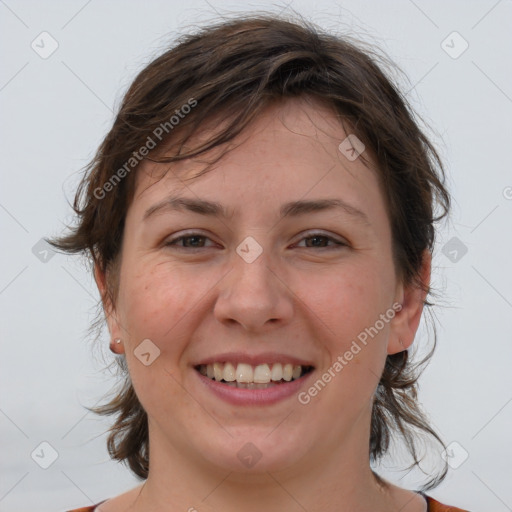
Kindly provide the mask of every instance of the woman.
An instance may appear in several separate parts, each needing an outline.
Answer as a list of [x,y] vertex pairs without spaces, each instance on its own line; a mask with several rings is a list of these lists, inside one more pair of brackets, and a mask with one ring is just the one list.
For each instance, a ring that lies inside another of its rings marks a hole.
[[249,16],[231,20],[189,36],[148,65],[131,84],[113,126],[90,165],[74,202],[79,222],[70,234],[52,243],[63,251],[90,254],[111,338],[125,381],[120,393],[96,412],[117,415],[107,443],[112,458],[126,463],[143,482],[139,487],[81,511],[258,510],[415,512],[461,510],[443,505],[424,493],[445,478],[446,466],[430,477],[420,493],[402,489],[381,478],[369,465],[387,453],[392,435],[400,434],[417,465],[421,458],[415,444],[414,429],[433,438],[431,453],[441,462],[442,442],[427,422],[416,401],[417,367],[407,358],[428,296],[435,222],[448,213],[450,202],[439,157],[416,123],[408,105],[368,51],[304,23],[268,16]]

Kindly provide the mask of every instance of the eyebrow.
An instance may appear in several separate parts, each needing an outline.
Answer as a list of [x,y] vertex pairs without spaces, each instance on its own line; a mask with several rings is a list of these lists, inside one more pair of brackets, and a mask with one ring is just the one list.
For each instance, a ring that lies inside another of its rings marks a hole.
[[[294,217],[306,214],[336,209],[340,209],[362,223],[371,226],[368,217],[364,212],[342,200],[338,198],[323,198],[325,199],[307,200],[299,200],[286,203],[281,206],[280,211],[280,218],[289,217]],[[224,219],[232,218],[233,213],[230,214],[221,204],[217,202],[200,199],[180,197],[169,197],[149,208],[145,213],[143,219],[144,221],[155,214],[170,211],[188,211],[207,216],[223,217]]]

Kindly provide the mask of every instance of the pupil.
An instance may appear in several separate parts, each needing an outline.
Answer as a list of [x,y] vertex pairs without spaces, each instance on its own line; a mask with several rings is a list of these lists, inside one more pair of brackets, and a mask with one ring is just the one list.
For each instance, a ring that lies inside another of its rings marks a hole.
[[[195,240],[196,241],[203,238],[202,236],[190,236],[185,238],[185,244],[188,245],[187,241],[190,242],[191,240]],[[196,245],[197,244],[193,243],[189,245],[196,247]]]
[[[327,237],[321,236],[314,236],[309,238],[310,241],[316,240],[318,241],[320,239],[324,239]],[[313,244],[313,246],[318,246],[318,244]]]

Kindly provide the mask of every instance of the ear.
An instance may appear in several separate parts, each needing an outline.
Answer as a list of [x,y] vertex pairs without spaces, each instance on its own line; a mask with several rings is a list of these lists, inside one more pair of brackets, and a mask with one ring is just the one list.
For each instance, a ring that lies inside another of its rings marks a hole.
[[[394,354],[408,349],[413,343],[420,322],[425,300],[427,293],[415,284],[411,284],[407,286],[400,284],[397,289],[395,301],[402,305],[402,309],[396,313],[390,324],[391,326],[387,354]],[[430,252],[427,248],[422,255],[422,264],[419,276],[425,287],[429,287],[431,275],[431,263],[432,257]]]
[[[107,292],[107,275],[102,271],[97,263],[94,264],[94,276],[96,284],[100,293],[104,312],[110,335],[112,340],[118,339],[122,339],[122,331],[117,316],[114,305],[112,304]],[[124,344],[120,344],[116,349],[120,353],[124,353]]]

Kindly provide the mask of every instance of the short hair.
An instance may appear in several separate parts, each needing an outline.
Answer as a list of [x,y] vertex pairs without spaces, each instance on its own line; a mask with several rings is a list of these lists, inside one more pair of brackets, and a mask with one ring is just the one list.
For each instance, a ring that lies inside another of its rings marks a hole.
[[[126,214],[134,193],[136,170],[141,159],[169,163],[193,157],[232,140],[270,104],[290,98],[308,97],[325,103],[364,144],[377,163],[378,177],[391,223],[393,258],[398,277],[404,284],[415,284],[429,294],[432,290],[419,279],[423,252],[434,247],[434,223],[448,214],[451,198],[444,185],[445,179],[441,158],[420,127],[413,109],[392,79],[385,74],[382,57],[348,37],[330,34],[304,19],[286,19],[280,15],[244,14],[201,29],[184,36],[140,72],[125,95],[112,127],[88,166],[76,194],[73,207],[78,221],[68,234],[50,242],[57,248],[68,253],[84,253],[107,275],[107,294],[103,299],[115,306],[119,270],[118,266]],[[419,464],[414,430],[432,437],[444,447],[443,442],[428,422],[417,401],[417,382],[422,364],[430,358],[435,348],[419,364],[413,364],[407,350],[388,356],[373,400],[369,446],[370,460],[377,461],[388,451],[393,429],[403,437],[415,464]],[[141,480],[148,477],[149,461],[147,415],[139,401],[130,380],[125,360],[122,356],[118,361],[124,377],[123,385],[110,402],[90,410],[101,414],[117,416],[108,436],[108,449],[112,458],[126,463]],[[185,149],[186,141],[207,122],[221,115],[226,125],[200,146]],[[442,472],[432,477],[423,488],[434,488],[447,474],[446,464]],[[179,151],[170,156],[162,156],[162,145],[179,144]],[[138,150],[144,147],[151,149],[143,158]],[[150,141],[163,143],[152,150]],[[434,305],[425,299],[424,305]]]

